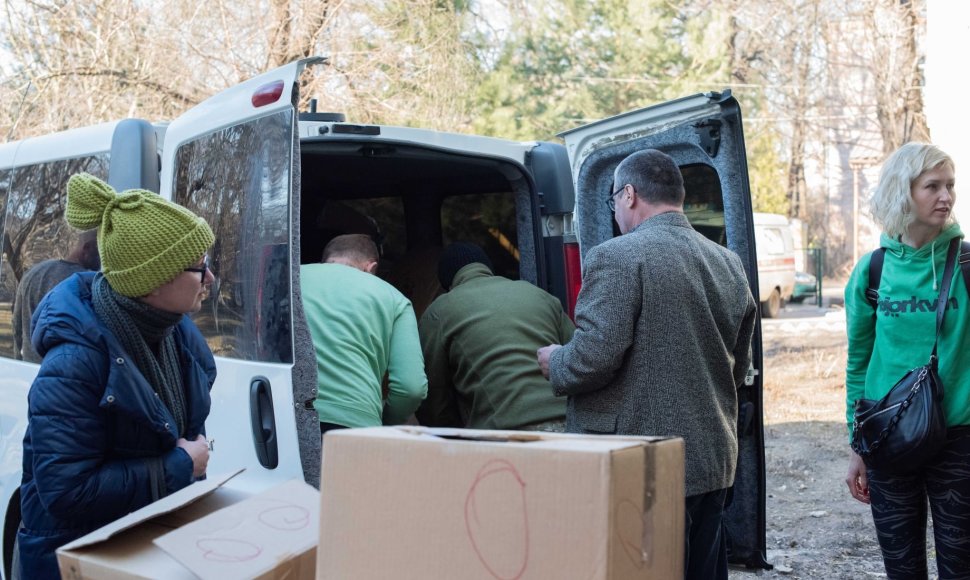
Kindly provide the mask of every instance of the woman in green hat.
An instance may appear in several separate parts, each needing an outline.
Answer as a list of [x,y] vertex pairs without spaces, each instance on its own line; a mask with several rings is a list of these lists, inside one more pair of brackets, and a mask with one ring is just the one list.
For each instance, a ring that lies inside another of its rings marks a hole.
[[88,174],[77,174],[68,182],[65,218],[71,226],[84,230],[97,227],[102,271],[75,274],[53,289],[39,305],[33,318],[32,344],[43,360],[28,396],[28,425],[23,447],[22,526],[19,535],[21,577],[35,579],[59,578],[55,550],[62,545],[192,483],[205,474],[209,453],[203,427],[210,408],[209,392],[216,375],[215,361],[202,335],[186,315],[197,311],[214,277],[208,266],[206,252],[215,239],[207,222],[186,209],[145,190],[114,191],[109,185]]

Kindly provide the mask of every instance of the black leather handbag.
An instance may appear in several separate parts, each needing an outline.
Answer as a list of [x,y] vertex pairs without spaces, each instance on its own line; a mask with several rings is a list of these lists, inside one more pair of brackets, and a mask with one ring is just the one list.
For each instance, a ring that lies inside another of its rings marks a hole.
[[937,345],[948,299],[960,238],[954,238],[950,244],[937,306],[936,337],[928,364],[911,370],[880,400],[860,399],[855,402],[852,448],[864,461],[868,468],[889,473],[906,473],[918,469],[941,449],[946,439],[946,423],[942,404],[944,389],[938,374]]

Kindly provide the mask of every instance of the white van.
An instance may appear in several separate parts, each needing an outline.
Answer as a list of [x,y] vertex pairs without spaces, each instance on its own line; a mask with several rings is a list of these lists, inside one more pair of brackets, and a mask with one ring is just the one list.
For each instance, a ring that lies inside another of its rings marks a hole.
[[[166,125],[132,119],[0,145],[0,206],[4,247],[0,279],[0,301],[9,306],[23,271],[65,246],[71,230],[63,223],[64,185],[71,174],[83,170],[107,179],[116,189],[138,187],[155,190],[206,218],[217,236],[209,262],[219,282],[194,319],[216,355],[218,370],[206,432],[215,442],[209,465],[211,473],[247,468],[228,485],[257,490],[298,476],[315,485],[319,482],[320,436],[312,401],[316,390],[315,358],[300,299],[299,264],[319,261],[325,243],[340,233],[369,233],[381,242],[382,264],[379,274],[398,286],[422,310],[430,299],[421,283],[435,274],[434,249],[456,240],[476,241],[486,249],[498,274],[530,282],[556,295],[571,312],[581,281],[581,258],[591,247],[617,234],[607,204],[614,168],[629,152],[648,147],[664,150],[680,164],[686,180],[688,214],[702,232],[740,254],[754,289],[757,278],[753,226],[740,111],[730,92],[697,95],[626,114],[563,133],[564,143],[520,142],[418,129],[345,123],[339,115],[297,111],[299,76],[323,59],[312,58],[292,63],[219,93]],[[761,390],[762,346],[759,332],[755,339],[753,369],[740,393],[740,458],[733,502],[726,515],[732,562],[763,568],[765,564],[765,482]],[[0,317],[0,506],[2,516],[2,575],[9,579],[20,508],[19,493],[27,392],[39,367],[14,359],[10,317]]]
[[757,252],[758,296],[761,301],[762,317],[773,318],[777,317],[780,310],[791,298],[794,290],[796,269],[794,242],[788,218],[784,215],[764,213],[754,213],[754,221]]

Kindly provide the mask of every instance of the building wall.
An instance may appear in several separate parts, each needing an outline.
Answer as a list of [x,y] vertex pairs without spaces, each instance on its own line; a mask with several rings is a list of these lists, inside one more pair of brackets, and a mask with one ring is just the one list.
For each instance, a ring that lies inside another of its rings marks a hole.
[[962,89],[966,58],[970,51],[970,3],[953,0],[927,0],[927,25],[924,99],[928,123],[932,140],[953,158],[956,166],[958,196],[955,211],[957,218],[965,228],[965,232],[970,232],[970,195],[960,196],[963,191],[970,193],[970,145],[963,109],[968,108],[966,94]]

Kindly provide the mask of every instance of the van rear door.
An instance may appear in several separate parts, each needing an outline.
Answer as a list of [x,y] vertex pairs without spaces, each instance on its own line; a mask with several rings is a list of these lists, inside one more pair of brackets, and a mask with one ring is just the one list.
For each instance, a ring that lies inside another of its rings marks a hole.
[[[685,213],[696,230],[737,253],[745,267],[750,287],[757,288],[757,272],[753,222],[740,108],[729,91],[692,96],[610,118],[562,133],[570,160],[576,194],[574,224],[582,257],[594,246],[619,234],[605,200],[613,190],[613,172],[620,161],[633,152],[648,148],[659,149],[674,158],[684,175],[686,192]],[[753,342],[753,371],[739,391],[739,460],[732,501],[725,512],[731,562],[765,568],[765,473],[762,410],[762,342],[759,322]]]
[[293,256],[299,216],[290,211],[298,207],[299,145],[297,122],[298,77],[306,67],[323,59],[304,59],[250,79],[203,102],[174,121],[165,132],[160,193],[206,218],[215,233],[215,242],[209,253],[209,265],[217,279],[200,311],[193,317],[217,357],[218,377],[213,388],[211,412],[206,425],[208,437],[214,441],[209,470],[214,473],[245,467],[246,471],[234,480],[236,486],[258,489],[296,477],[304,477],[304,461],[319,464],[319,430],[315,413],[302,404],[311,393],[294,393],[294,383],[315,386],[315,380],[293,381],[297,373],[316,375],[313,360],[294,363],[293,316],[299,303],[293,278],[300,259]]

